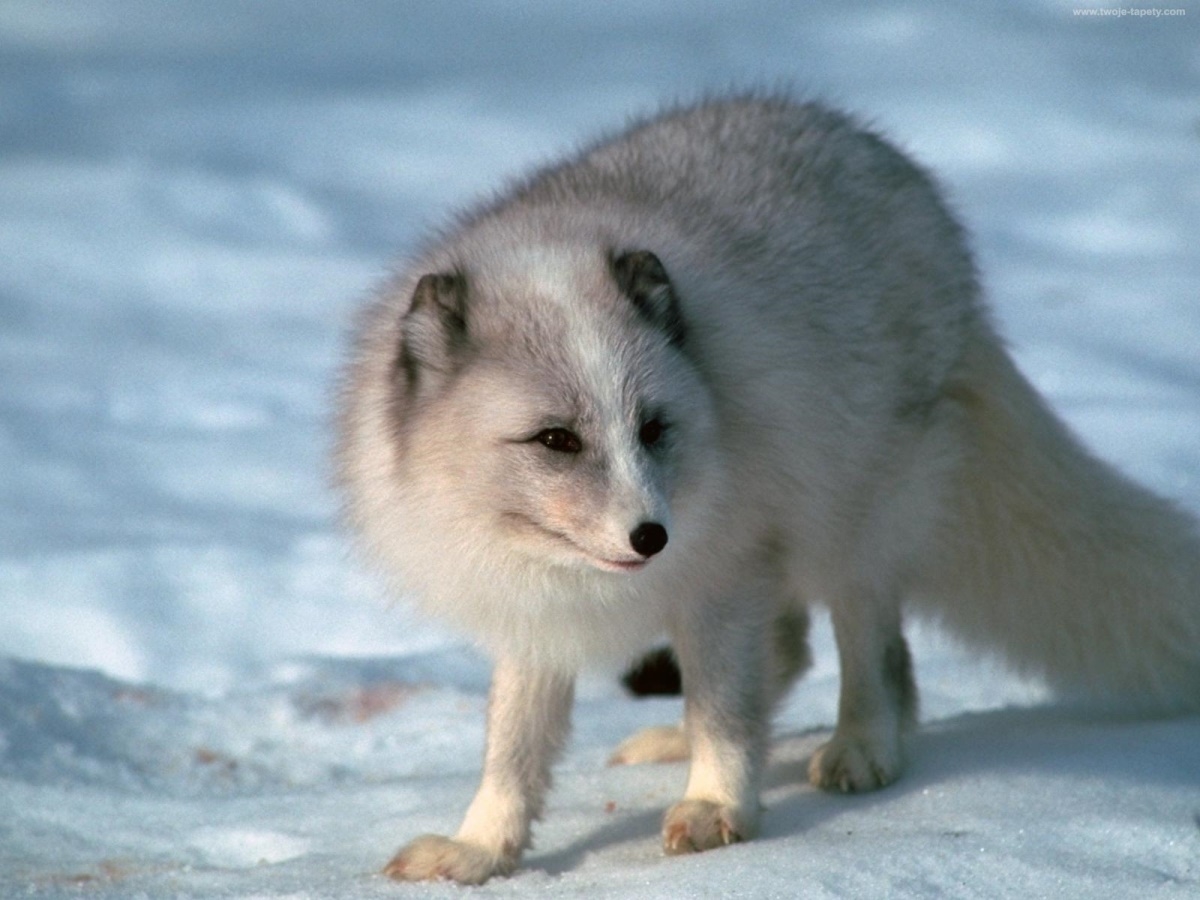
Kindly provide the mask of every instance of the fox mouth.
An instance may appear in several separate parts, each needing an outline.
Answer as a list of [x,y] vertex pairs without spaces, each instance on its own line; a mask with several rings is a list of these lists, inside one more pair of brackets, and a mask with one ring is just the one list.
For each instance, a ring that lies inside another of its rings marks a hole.
[[569,535],[559,530],[547,526],[525,514],[513,512],[504,513],[504,518],[516,525],[521,530],[535,533],[542,537],[551,539],[556,545],[569,549],[576,559],[581,559],[593,567],[604,571],[621,574],[630,574],[641,570],[647,566],[651,558],[638,556],[626,558],[612,559],[600,556],[582,546]]
[[609,560],[587,554],[588,561],[593,565],[602,570],[621,573],[631,573],[642,570],[648,563],[650,559],[620,560]]

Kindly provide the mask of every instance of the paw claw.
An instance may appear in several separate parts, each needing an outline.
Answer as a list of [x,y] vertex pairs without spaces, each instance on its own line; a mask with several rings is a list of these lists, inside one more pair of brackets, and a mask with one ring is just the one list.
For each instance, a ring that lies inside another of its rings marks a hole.
[[751,836],[751,827],[734,808],[707,801],[685,800],[672,807],[665,816],[663,828],[663,848],[668,855],[678,855],[704,851],[741,842]]
[[835,790],[845,794],[874,790],[886,786],[896,780],[900,773],[901,765],[899,746],[883,741],[835,735],[815,752],[809,764],[809,780],[814,786],[826,790]]

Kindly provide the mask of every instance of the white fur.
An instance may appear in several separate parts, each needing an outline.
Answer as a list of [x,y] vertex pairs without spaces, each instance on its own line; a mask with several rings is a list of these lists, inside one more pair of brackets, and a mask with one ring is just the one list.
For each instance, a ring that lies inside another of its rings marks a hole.
[[[591,660],[627,659],[665,629],[676,647],[687,696],[685,738],[693,763],[684,799],[666,814],[663,838],[668,853],[703,850],[753,836],[771,705],[808,659],[799,623],[809,602],[830,606],[843,673],[837,730],[811,761],[812,782],[836,790],[869,790],[898,777],[917,700],[900,622],[904,608],[917,609],[1067,691],[1164,711],[1200,709],[1200,541],[1193,518],[1132,484],[1081,449],[1013,366],[989,323],[962,234],[927,176],[877,137],[819,106],[749,96],[667,112],[532,178],[459,221],[388,285],[365,315],[345,397],[340,458],[350,517],[407,597],[478,638],[496,657],[484,782],[456,839],[422,838],[403,850],[387,871],[397,877],[480,881],[517,865],[565,734],[572,674]],[[633,549],[631,531],[644,521],[664,525],[670,541],[649,559]],[[578,431],[585,452],[556,455],[535,438],[546,427]],[[680,751],[660,734],[631,744],[643,757]],[[644,446],[640,429],[653,417],[669,423],[664,444]]]

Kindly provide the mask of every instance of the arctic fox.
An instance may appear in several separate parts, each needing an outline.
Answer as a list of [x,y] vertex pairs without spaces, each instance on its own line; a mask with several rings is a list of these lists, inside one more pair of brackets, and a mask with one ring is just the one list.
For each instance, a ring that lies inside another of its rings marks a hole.
[[482,783],[455,837],[418,836],[386,866],[390,877],[478,883],[517,866],[550,782],[551,764],[567,738],[575,672],[591,660],[628,661],[666,633],[679,660],[685,695],[685,728],[634,737],[623,758],[690,757],[685,795],[666,812],[662,835],[667,854],[701,851],[753,837],[773,703],[807,664],[807,604],[829,606],[842,670],[837,729],[810,761],[812,783],[842,792],[875,789],[898,777],[917,702],[901,610],[924,614],[1056,686],[1167,712],[1200,709],[1200,535],[1192,517],[1133,484],[1082,449],[1013,365],[989,320],[963,234],[928,175],[882,139],[836,111],[775,96],[736,96],[669,110],[540,171],[465,215],[427,244],[365,311],[343,398],[339,459],[349,518],[406,595],[477,638],[495,658]]

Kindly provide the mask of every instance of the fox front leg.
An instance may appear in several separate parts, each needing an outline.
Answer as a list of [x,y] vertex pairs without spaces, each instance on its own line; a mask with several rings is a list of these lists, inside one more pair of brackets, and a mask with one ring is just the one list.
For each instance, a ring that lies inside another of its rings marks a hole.
[[420,836],[401,849],[382,872],[396,880],[448,880],[464,884],[481,884],[492,876],[512,873],[530,842],[531,822],[539,816],[550,781],[550,767],[565,743],[569,731],[574,679],[564,674],[534,670],[520,661],[502,658],[495,667],[489,698],[487,725],[487,744],[482,782],[454,838],[435,835]]
[[901,632],[899,605],[868,590],[846,591],[831,609],[841,671],[841,684],[837,725],[833,737],[815,752],[809,766],[809,779],[814,786],[839,792],[861,792],[887,786],[899,776],[903,762],[903,738],[915,723],[917,712],[917,694],[908,646]]
[[690,771],[684,798],[665,814],[662,837],[665,852],[672,855],[703,851],[750,839],[756,833],[760,809],[759,790],[766,749],[770,711],[770,691],[764,661],[768,658],[769,617],[744,597],[738,607],[725,603],[689,615],[673,629],[673,638],[681,669],[685,698],[685,728],[690,749]]

